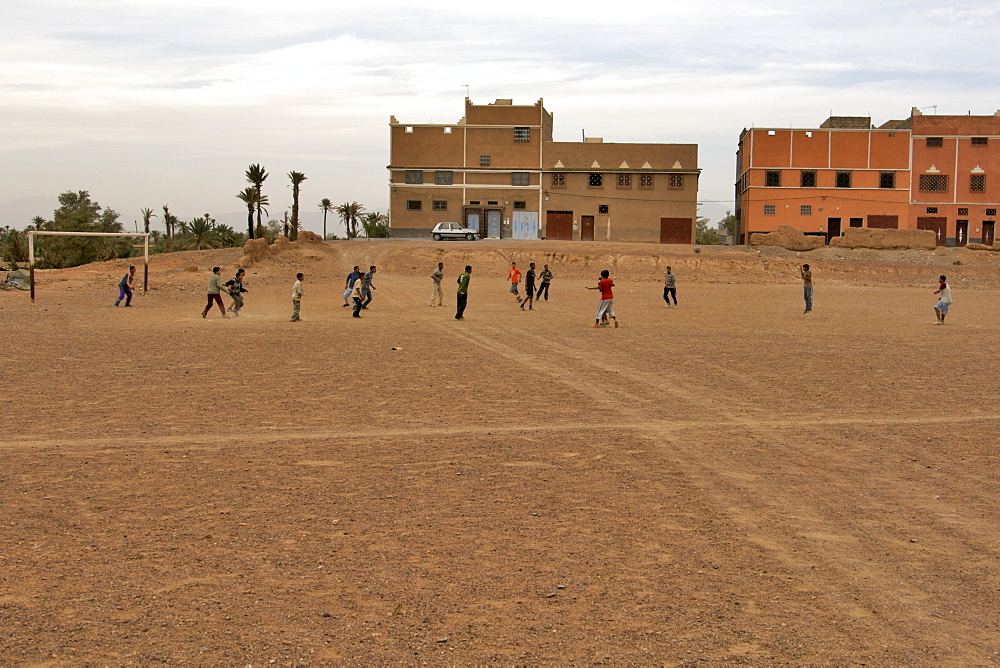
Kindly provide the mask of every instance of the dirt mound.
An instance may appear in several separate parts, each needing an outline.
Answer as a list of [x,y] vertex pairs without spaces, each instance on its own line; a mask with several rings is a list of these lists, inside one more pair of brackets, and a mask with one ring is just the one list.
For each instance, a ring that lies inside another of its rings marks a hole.
[[853,228],[849,228],[843,232],[843,236],[830,239],[830,246],[853,248],[888,249],[918,249],[933,250],[937,247],[935,232],[928,230]]
[[806,235],[799,229],[786,225],[780,225],[774,233],[756,233],[751,235],[751,246],[779,246],[791,250],[801,251],[814,249],[826,245],[825,237],[816,235]]

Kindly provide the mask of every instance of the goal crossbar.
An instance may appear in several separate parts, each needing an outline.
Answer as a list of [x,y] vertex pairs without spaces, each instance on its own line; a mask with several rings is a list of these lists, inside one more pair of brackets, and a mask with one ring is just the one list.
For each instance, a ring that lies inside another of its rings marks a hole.
[[149,245],[150,233],[113,233],[91,232],[45,231],[32,231],[27,231],[29,251],[29,274],[30,296],[33,305],[35,298],[35,283],[34,272],[35,268],[34,237],[39,236],[74,236],[97,237],[143,237],[144,261],[143,290],[144,294],[148,292],[148,279]]

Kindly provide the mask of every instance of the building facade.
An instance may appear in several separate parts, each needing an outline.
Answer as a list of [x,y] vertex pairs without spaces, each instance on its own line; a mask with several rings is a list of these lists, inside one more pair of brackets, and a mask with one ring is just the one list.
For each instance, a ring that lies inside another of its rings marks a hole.
[[427,238],[437,222],[455,221],[477,230],[481,236],[494,238],[588,240],[693,243],[697,208],[697,144],[617,144],[590,137],[578,142],[553,142],[553,115],[545,110],[541,99],[533,105],[514,105],[510,99],[479,106],[465,99],[465,116],[455,125],[404,125],[390,118],[390,227],[392,236]]
[[915,108],[908,119],[889,121],[876,128],[869,117],[831,117],[816,129],[753,128],[742,131],[737,154],[736,215],[739,222],[739,241],[744,244],[753,232],[772,232],[780,225],[790,225],[810,234],[838,237],[848,227],[927,229],[935,231],[939,245],[963,246],[970,242],[991,244],[995,238],[995,223],[1000,191],[1000,112],[992,116],[923,115]]

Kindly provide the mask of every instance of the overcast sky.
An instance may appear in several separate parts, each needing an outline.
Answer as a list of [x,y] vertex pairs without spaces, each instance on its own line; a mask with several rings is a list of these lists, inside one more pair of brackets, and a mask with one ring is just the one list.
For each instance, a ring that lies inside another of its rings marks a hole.
[[531,105],[540,97],[555,116],[555,140],[578,141],[582,130],[611,142],[698,143],[702,174],[699,196],[704,214],[716,220],[732,207],[735,152],[740,131],[746,126],[815,127],[830,115],[871,115],[875,123],[907,117],[912,106],[943,114],[993,114],[1000,106],[997,78],[1000,2],[855,1],[825,2],[638,1],[587,6],[584,2],[395,2],[171,0],[5,1],[0,28],[0,225],[24,226],[34,214],[51,217],[59,192],[86,189],[97,202],[118,212],[129,227],[143,206],[158,210],[165,203],[184,220],[208,212],[220,220],[239,223],[243,209],[235,194],[245,187],[244,172],[249,163],[262,163],[271,174],[265,185],[274,218],[292,205],[287,172],[305,172],[301,201],[307,228],[319,230],[318,200],[359,201],[369,209],[387,208],[388,120],[394,114],[403,123],[454,123],[462,116],[466,85],[473,101],[482,105],[500,97]]

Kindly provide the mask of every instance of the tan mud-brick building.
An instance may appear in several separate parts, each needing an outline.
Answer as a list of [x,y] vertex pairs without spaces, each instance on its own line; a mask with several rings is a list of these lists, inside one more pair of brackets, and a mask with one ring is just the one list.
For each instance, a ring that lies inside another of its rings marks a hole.
[[617,144],[590,137],[581,142],[556,142],[552,139],[553,115],[545,110],[541,100],[530,106],[512,104],[512,100],[499,100],[489,105],[476,105],[466,98],[464,117],[455,125],[405,125],[390,119],[390,223],[392,236],[428,237],[435,223],[455,221],[477,230],[481,236],[497,238],[632,241],[693,244],[697,208],[698,166],[697,144]]

